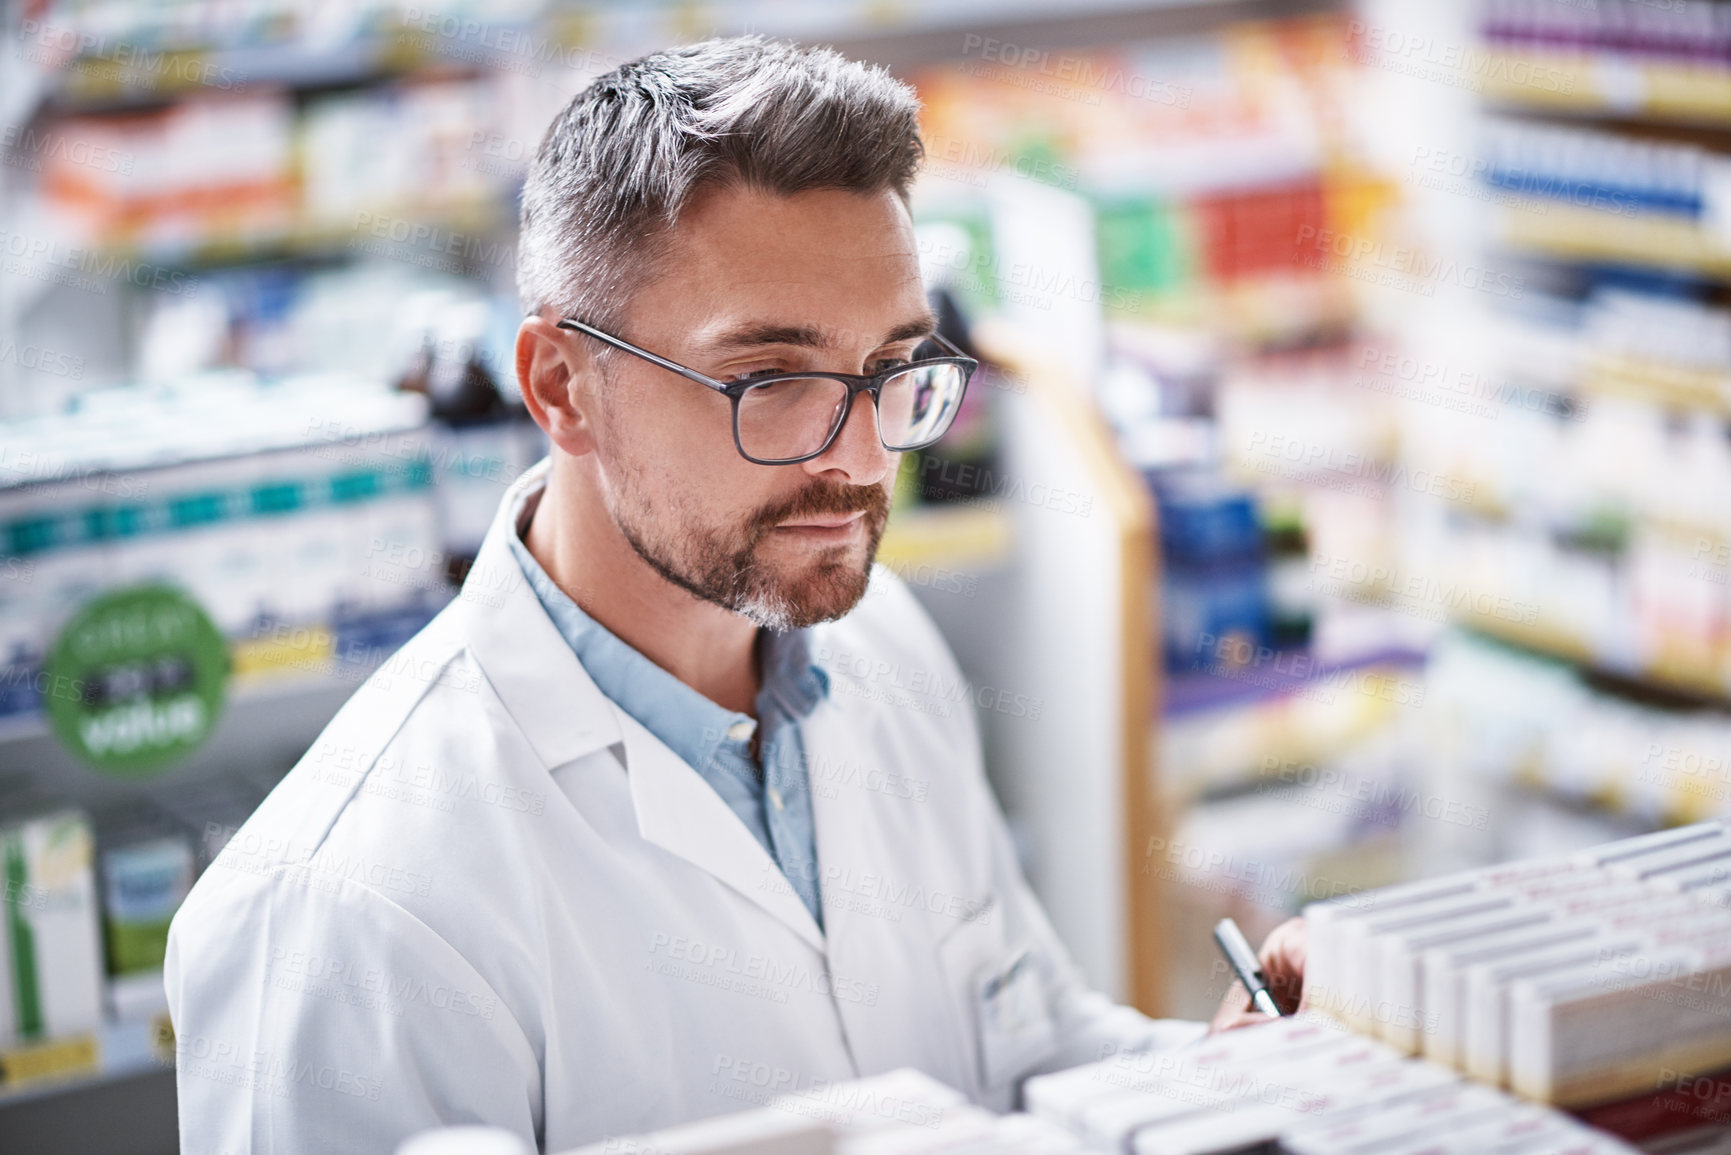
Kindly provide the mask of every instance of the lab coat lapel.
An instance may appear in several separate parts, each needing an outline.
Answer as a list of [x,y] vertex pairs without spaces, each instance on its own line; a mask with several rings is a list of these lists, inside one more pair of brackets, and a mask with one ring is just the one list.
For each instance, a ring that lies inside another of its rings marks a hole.
[[886,753],[876,711],[844,707],[832,688],[831,697],[812,712],[803,728],[811,790],[831,980],[842,990],[861,982],[874,995],[870,1001],[838,1001],[852,1057],[862,1073],[911,1064],[936,1073],[942,1069],[918,1040],[939,1029],[931,1025],[910,1031],[908,1020],[887,1008],[906,1005],[902,991],[931,985],[937,958],[928,952],[919,911],[902,907],[874,891],[870,879],[887,880],[895,887],[920,882],[927,868],[917,836],[891,807],[908,804],[850,785],[840,785],[825,769],[872,763]]
[[617,710],[585,671],[533,592],[508,544],[516,531],[509,512],[521,492],[543,486],[550,462],[545,459],[516,480],[504,498],[455,603],[447,610],[449,625],[476,656],[491,686],[549,770],[618,742]]
[[777,864],[715,790],[698,773],[628,714],[617,710],[624,739],[627,771],[641,835],[648,841],[702,869],[778,919],[820,954],[825,950],[824,937],[810,913],[785,880]]
[[639,830],[645,839],[705,871],[773,915],[818,952],[824,951],[824,938],[813,917],[782,877],[778,866],[711,786],[692,768],[599,690],[554,625],[525,579],[508,543],[516,529],[508,513],[522,492],[544,485],[550,462],[544,460],[517,479],[502,502],[454,610],[453,624],[476,655],[494,689],[549,770],[605,746],[621,743]]

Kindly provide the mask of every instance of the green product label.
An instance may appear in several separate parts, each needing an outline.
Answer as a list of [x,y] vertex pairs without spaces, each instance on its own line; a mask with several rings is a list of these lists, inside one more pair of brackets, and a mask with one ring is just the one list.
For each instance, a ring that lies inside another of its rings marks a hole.
[[229,657],[225,640],[201,607],[184,593],[168,586],[146,585],[113,591],[88,603],[66,625],[45,660],[45,704],[52,730],[75,755],[97,769],[121,776],[135,776],[166,768],[196,749],[212,732],[223,704]]
[[[13,1006],[16,1034],[25,1041],[41,1037],[44,1027],[33,929],[24,918],[18,902],[7,902],[8,937],[12,948]],[[21,835],[15,833],[4,838],[5,874],[8,894],[23,894],[29,880],[26,874]]]
[[164,919],[151,923],[120,924],[110,921],[105,925],[110,973],[118,975],[162,969],[165,959],[170,920]]

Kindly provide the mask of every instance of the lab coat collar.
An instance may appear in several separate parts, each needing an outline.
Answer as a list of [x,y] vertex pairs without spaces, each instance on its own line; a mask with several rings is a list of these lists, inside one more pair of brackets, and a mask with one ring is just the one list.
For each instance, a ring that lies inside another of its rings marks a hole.
[[458,632],[476,657],[492,687],[545,766],[552,769],[621,741],[618,712],[592,681],[545,612],[508,546],[508,535],[515,533],[514,516],[526,495],[545,485],[551,459],[542,459],[508,488],[462,587],[455,607]]
[[824,949],[823,933],[762,846],[702,776],[599,690],[545,611],[509,547],[508,535],[517,533],[516,518],[527,497],[546,484],[551,462],[546,458],[522,475],[507,491],[459,596],[458,628],[504,706],[549,770],[610,746],[617,747],[626,768],[640,834],[650,842],[710,874],[767,911],[820,953]]
[[638,722],[620,710],[630,788],[641,834],[646,840],[700,868],[768,911],[820,954],[825,950],[823,933],[774,860],[710,784]]

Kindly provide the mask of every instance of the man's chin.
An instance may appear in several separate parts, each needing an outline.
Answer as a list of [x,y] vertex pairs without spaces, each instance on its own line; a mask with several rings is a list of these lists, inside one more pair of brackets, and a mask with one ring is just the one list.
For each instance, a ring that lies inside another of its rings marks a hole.
[[747,614],[777,628],[803,628],[845,616],[863,599],[869,582],[869,561],[860,559],[855,550],[848,550],[844,558],[811,562],[791,573],[780,570],[765,574],[759,588],[759,596],[751,600],[761,609],[763,621],[756,612]]

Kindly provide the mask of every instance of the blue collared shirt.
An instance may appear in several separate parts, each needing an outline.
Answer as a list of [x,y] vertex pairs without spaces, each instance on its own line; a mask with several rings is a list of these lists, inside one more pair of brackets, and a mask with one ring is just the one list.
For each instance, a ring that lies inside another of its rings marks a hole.
[[[776,861],[790,885],[823,928],[810,789],[799,723],[829,692],[828,674],[810,659],[808,637],[803,630],[762,635],[763,674],[756,704],[758,719],[722,707],[668,673],[592,618],[554,584],[515,532],[508,541],[525,576],[549,616],[603,694],[628,713],[708,782]],[[761,725],[762,771],[751,756],[751,738]]]

